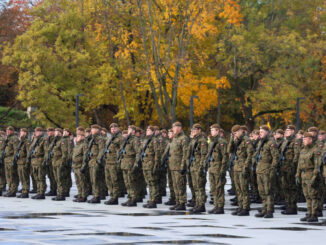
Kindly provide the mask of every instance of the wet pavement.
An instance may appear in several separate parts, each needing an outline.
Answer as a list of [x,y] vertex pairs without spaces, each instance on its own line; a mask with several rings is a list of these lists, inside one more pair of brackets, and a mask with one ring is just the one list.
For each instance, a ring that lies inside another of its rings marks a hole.
[[[304,216],[305,204],[300,204],[299,214],[292,216],[281,215],[279,205],[275,209],[274,219],[260,219],[253,217],[260,205],[252,205],[252,210],[249,217],[237,217],[230,214],[234,208],[230,204],[230,196],[226,196],[225,215],[193,214],[188,211],[177,212],[169,210],[168,206],[158,204],[158,209],[150,210],[144,209],[140,203],[137,207],[107,206],[103,204],[72,203],[72,196],[63,202],[53,202],[48,196],[46,200],[37,200],[0,197],[0,244],[7,244],[145,244],[271,244],[325,244],[326,236],[326,218],[321,218],[319,223],[311,224],[300,222],[299,219]],[[72,189],[71,196],[76,194],[75,185]],[[206,209],[210,210],[213,205],[207,205]],[[120,199],[120,203],[126,199]],[[326,217],[326,210],[323,215]],[[167,200],[166,196],[163,201]]]

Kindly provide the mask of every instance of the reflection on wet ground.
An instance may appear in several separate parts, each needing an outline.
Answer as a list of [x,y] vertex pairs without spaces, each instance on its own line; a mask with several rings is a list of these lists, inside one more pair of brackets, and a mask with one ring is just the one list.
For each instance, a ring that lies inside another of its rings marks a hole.
[[17,229],[4,228],[0,228],[0,231],[15,231]]
[[174,225],[176,226],[171,226],[169,227],[182,228],[216,228],[231,229],[237,229],[233,227],[220,226],[208,225]]
[[166,240],[162,241],[148,241],[144,242],[126,243],[115,243],[112,245],[133,245],[150,244],[181,244],[185,245],[190,244],[206,244],[211,245],[209,244],[220,245],[230,245],[227,243],[221,243],[213,242],[198,240]]
[[53,230],[36,230],[35,232],[45,233],[56,232],[61,232],[72,231],[75,229],[60,229],[62,230],[58,229],[57,230],[55,229]]
[[132,229],[136,229],[151,230],[168,230],[170,229],[158,227],[131,227]]
[[88,217],[97,217],[86,214],[74,213],[67,213],[63,212],[61,213],[32,213],[20,215],[13,215],[5,216],[2,218],[9,219],[57,219],[53,217],[50,216],[69,216]]
[[299,223],[295,223],[293,224],[299,225],[303,225],[307,226],[305,225],[318,226],[326,226],[326,220],[322,220],[320,218],[318,223],[311,223],[305,222]]
[[77,236],[94,236],[92,235],[98,236],[96,235],[103,236],[121,236],[125,237],[138,236],[150,236],[152,235],[140,234],[136,233],[122,232],[96,232],[92,233],[74,233],[68,234],[66,235]]
[[250,229],[255,229],[259,230],[257,229],[266,230],[277,230],[292,231],[301,231],[316,230],[322,230],[320,229],[309,228],[299,227],[268,227],[266,228],[247,228]]
[[225,234],[195,234],[193,235],[188,235],[191,236],[197,236],[206,237],[221,238],[251,238],[249,237],[244,236],[240,236]]

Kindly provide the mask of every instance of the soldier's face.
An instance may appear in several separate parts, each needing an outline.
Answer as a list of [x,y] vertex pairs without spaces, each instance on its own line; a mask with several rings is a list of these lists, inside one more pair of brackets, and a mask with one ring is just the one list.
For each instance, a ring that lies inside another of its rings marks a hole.
[[166,138],[167,136],[167,134],[166,133],[162,133],[162,137]]
[[301,134],[296,134],[296,139],[302,139],[303,135]]
[[133,134],[134,135],[135,134],[135,130],[132,129],[134,128],[128,128],[128,134]]
[[283,135],[279,133],[276,133],[275,135],[275,139],[278,139],[283,138]]
[[172,139],[173,137],[173,132],[169,132],[168,135],[169,139]]
[[63,131],[63,136],[69,136],[69,132],[67,131]]
[[193,135],[196,136],[200,134],[201,133],[201,129],[195,128],[193,130]]
[[173,134],[179,134],[181,131],[181,127],[179,126],[173,126],[172,128]]
[[89,132],[85,132],[85,137],[87,137],[91,134]]
[[100,130],[96,128],[92,128],[91,130],[91,134],[94,135],[98,133],[99,131]]
[[215,128],[211,128],[210,130],[211,134],[211,136],[215,137],[219,134],[219,130]]
[[77,135],[76,140],[76,142],[78,142],[84,139],[84,135]]
[[286,129],[284,135],[285,137],[289,137],[294,134],[294,130],[288,129]]
[[57,138],[57,136],[62,136],[62,133],[59,131],[55,131],[54,134]]
[[9,135],[13,134],[13,131],[11,130],[6,130],[6,134]]
[[20,136],[21,138],[26,136],[27,134],[28,133],[24,131],[20,131]]
[[125,138],[127,138],[128,134],[124,133],[123,136]]
[[50,136],[54,136],[54,131],[47,131],[47,135]]
[[110,130],[112,134],[116,134],[119,130],[119,128],[117,127],[111,127]]
[[318,138],[321,142],[322,141],[326,139],[326,134],[322,134],[324,135],[319,135]]
[[259,135],[255,134],[252,135],[253,140],[257,140],[259,137]]
[[36,138],[37,137],[43,134],[43,132],[41,131],[36,131],[35,134]]
[[312,138],[310,137],[305,137],[304,136],[303,141],[304,146],[306,146],[312,144]]
[[265,129],[260,129],[259,134],[260,138],[262,139],[266,137],[268,133],[268,131],[263,130]]
[[154,133],[153,132],[152,130],[148,128],[146,131],[146,136],[150,136]]
[[240,138],[243,133],[243,130],[239,129],[241,130],[239,130],[234,133],[234,137],[236,138]]

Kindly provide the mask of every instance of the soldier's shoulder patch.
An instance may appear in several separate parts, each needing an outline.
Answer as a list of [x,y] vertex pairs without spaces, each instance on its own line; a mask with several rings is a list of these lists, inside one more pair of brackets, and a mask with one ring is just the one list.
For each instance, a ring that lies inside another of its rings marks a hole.
[[296,142],[295,141],[295,145],[298,145],[300,143]]
[[271,147],[274,148],[274,144],[271,144]]
[[221,143],[220,146],[224,146],[224,143]]
[[246,141],[246,144],[249,144],[250,142],[251,141]]
[[321,152],[319,151],[316,152],[317,155],[321,155]]

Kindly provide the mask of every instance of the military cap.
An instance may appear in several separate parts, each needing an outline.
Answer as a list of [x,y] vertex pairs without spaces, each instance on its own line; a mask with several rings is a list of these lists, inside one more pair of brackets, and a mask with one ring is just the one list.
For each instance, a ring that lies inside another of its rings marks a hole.
[[320,130],[319,133],[319,135],[325,135],[326,133],[324,130]]
[[318,131],[319,131],[317,127],[310,127],[310,129],[309,127],[307,131],[310,132],[314,132],[318,133]]
[[313,138],[313,135],[310,133],[309,132],[305,132],[303,136],[305,138],[309,137]]
[[136,127],[135,132],[138,133],[142,133],[143,131],[140,127]]
[[14,128],[11,126],[9,126],[5,129],[7,130],[14,131]]
[[147,128],[148,130],[149,128],[152,132],[155,131],[155,126],[150,126],[150,124]]
[[56,130],[52,127],[51,127],[47,128],[48,133],[49,132],[52,132]]
[[219,129],[220,129],[220,125],[218,124],[214,124],[210,126],[211,130],[212,128]]
[[252,131],[252,134],[259,135],[259,131],[260,130],[256,129]]
[[157,131],[161,129],[157,126],[153,126],[154,130],[155,131]]
[[296,129],[297,128],[293,125],[288,125],[286,128],[286,129],[293,130],[295,131]]
[[220,128],[220,133],[225,133],[224,129]]
[[119,127],[117,123],[111,123],[109,127],[111,128],[115,127]]
[[192,129],[202,129],[201,125],[199,123],[195,123],[192,127]]
[[128,128],[128,129],[131,128],[131,129],[136,131],[137,127],[133,125],[129,125]]
[[231,130],[232,133],[234,133],[240,130],[241,129],[240,125],[234,125]]
[[167,130],[166,129],[162,129],[161,132],[162,133],[167,133]]
[[93,125],[91,125],[91,129],[96,129],[101,130],[101,127],[99,125],[95,124]]
[[35,132],[43,132],[43,128],[39,127],[36,127],[35,130]]
[[128,134],[128,130],[124,130],[123,129],[122,134]]
[[59,132],[63,133],[63,130],[60,128],[56,128],[55,131],[59,131]]
[[85,129],[81,126],[80,125],[77,129],[77,131],[83,131],[84,133]]
[[172,129],[168,129],[169,134],[170,133],[173,133],[173,130]]
[[182,126],[181,122],[177,121],[176,123],[175,121],[172,125],[172,127],[182,127]]
[[278,129],[277,128],[276,133],[284,135],[284,131],[282,129]]
[[4,132],[6,131],[2,128],[1,127],[0,132]]
[[303,135],[304,133],[304,131],[302,130],[300,130],[296,133]]
[[28,132],[27,128],[22,128],[19,130],[27,133],[28,133]]
[[85,131],[85,132],[90,133],[91,131],[91,129],[90,128],[86,128]]
[[109,131],[104,127],[102,127],[101,130],[107,132]]
[[67,131],[67,132],[71,133],[70,129],[68,128],[64,128],[63,131]]
[[248,131],[248,129],[246,125],[241,125],[240,128],[245,131]]
[[268,126],[267,125],[264,125],[260,126],[260,129],[267,131],[269,131],[270,130]]

